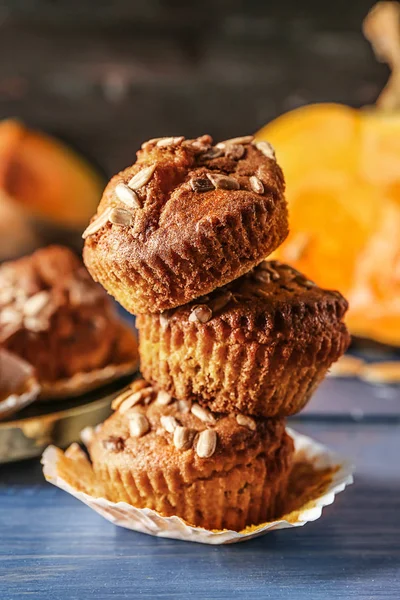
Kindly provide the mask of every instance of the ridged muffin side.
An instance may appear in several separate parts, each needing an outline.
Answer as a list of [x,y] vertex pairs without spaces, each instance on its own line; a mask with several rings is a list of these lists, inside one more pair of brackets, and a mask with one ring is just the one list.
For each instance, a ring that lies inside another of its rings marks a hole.
[[84,260],[92,276],[131,313],[157,312],[183,304],[238,277],[252,268],[282,243],[289,231],[283,174],[274,157],[273,151],[252,143],[252,135],[214,145],[209,135],[195,140],[180,138],[163,139],[146,143],[138,153],[137,162],[112,178],[105,191],[97,215],[85,232]]
[[[283,504],[294,451],[292,439],[286,434],[284,421],[249,419],[244,416],[213,414],[189,403],[178,403],[163,392],[159,395],[146,383],[142,391],[134,386],[130,393],[136,396],[135,404],[129,408],[129,391],[125,393],[116,411],[96,432],[87,445],[97,478],[103,485],[107,498],[115,502],[124,501],[141,508],[151,508],[166,516],[177,515],[191,524],[209,529],[239,529],[270,520],[284,512]],[[143,397],[138,402],[137,397],[141,392]]]
[[204,298],[161,315],[139,314],[137,320],[140,337],[139,347],[142,374],[156,385],[181,399],[191,399],[217,412],[241,411],[245,413],[267,417],[285,417],[301,410],[325,375],[330,365],[343,354],[349,343],[349,335],[343,321],[347,303],[340,293],[322,290],[293,269],[276,261],[266,261],[248,274]]

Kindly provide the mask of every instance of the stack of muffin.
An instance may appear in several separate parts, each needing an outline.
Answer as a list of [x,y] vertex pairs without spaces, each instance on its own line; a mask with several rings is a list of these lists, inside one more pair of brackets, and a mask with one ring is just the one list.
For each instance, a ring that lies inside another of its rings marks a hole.
[[87,445],[97,478],[107,499],[155,509],[165,516],[178,515],[191,524],[213,529],[238,529],[272,519],[282,510],[293,454],[293,442],[285,430],[285,417],[301,410],[331,364],[344,352],[350,339],[342,319],[348,305],[340,293],[322,290],[288,265],[264,260],[286,238],[288,227],[283,176],[270,145],[247,136],[213,144],[210,135],[191,140],[180,137],[154,139],[143,144],[135,164],[112,178],[106,189],[97,214],[85,232],[84,260],[93,278],[101,283],[126,309],[136,315],[140,336],[141,371],[145,379],[136,381],[113,402],[114,414],[95,431]]

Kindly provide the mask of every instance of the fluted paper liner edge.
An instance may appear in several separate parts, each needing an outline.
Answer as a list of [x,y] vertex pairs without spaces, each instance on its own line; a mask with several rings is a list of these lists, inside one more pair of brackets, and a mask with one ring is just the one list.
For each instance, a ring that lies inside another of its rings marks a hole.
[[[161,537],[217,545],[244,541],[275,530],[303,526],[308,522],[317,520],[321,516],[323,507],[333,503],[336,495],[353,482],[353,468],[352,464],[313,439],[288,429],[295,443],[295,459],[300,456],[311,464],[317,472],[327,468],[332,469],[332,476],[325,489],[293,513],[285,515],[277,520],[246,529],[240,532],[230,530],[212,531],[190,525],[177,516],[165,517],[150,509],[144,508],[137,508],[124,502],[114,503],[102,497],[96,497],[87,492],[95,487],[94,475],[86,455],[77,444],[72,445],[65,453],[54,446],[49,446],[45,451],[42,458],[43,472],[47,481],[69,493],[87,505],[109,521],[119,526],[139,532]],[[60,473],[59,466],[61,460],[71,473],[80,469],[79,488],[66,480]]]

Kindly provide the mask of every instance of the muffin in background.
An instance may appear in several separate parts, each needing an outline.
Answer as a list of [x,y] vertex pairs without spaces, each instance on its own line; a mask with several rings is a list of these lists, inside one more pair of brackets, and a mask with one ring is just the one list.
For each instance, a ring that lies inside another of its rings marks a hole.
[[288,265],[274,261],[264,261],[252,271],[231,283],[196,301],[158,315],[149,313],[138,315],[137,322],[140,338],[141,371],[148,380],[180,399],[189,399],[218,412],[236,411],[267,417],[284,417],[298,412],[303,408],[331,365],[343,354],[349,344],[350,338],[343,320],[348,302],[337,292],[323,290]]
[[184,136],[157,139],[144,143],[137,155],[137,162],[113,177],[105,189],[97,214],[85,231],[84,261],[91,275],[131,313],[157,312],[183,304],[235,279],[259,263],[282,243],[288,232],[288,222],[283,175],[271,146],[266,143],[253,143],[253,136],[245,136],[214,144],[211,137],[206,135],[193,140],[185,140]]
[[40,383],[57,381],[69,378],[78,373],[89,372],[103,367],[116,360],[131,359],[136,349],[131,340],[127,340],[123,327],[116,314],[112,303],[100,286],[94,283],[81,262],[69,249],[59,246],[49,246],[21,259],[4,263],[0,267],[0,345],[24,359],[34,366]]
[[255,419],[239,414],[217,414],[185,401],[177,401],[163,391],[156,392],[145,380],[138,380],[113,402],[114,414],[94,431],[86,442],[97,481],[102,488],[102,495],[114,502],[124,501],[140,508],[150,508],[165,516],[177,515],[192,525],[213,529],[232,529],[237,530],[272,519],[281,512],[294,450],[292,439],[286,434],[284,420]]

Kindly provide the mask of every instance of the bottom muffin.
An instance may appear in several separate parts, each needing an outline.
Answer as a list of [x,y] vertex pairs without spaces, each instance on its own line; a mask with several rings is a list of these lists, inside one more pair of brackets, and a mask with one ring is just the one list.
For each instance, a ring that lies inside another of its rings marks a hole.
[[267,420],[236,414],[223,415],[210,412],[196,404],[174,400],[165,392],[157,392],[142,379],[135,382],[113,402],[114,414],[99,427],[87,443],[96,478],[103,484],[105,497],[114,502],[123,501],[138,507],[154,509],[165,516],[177,515],[192,525],[213,529],[229,529],[238,530],[273,519],[283,511],[283,503],[294,450],[292,439],[286,433],[284,420]]

